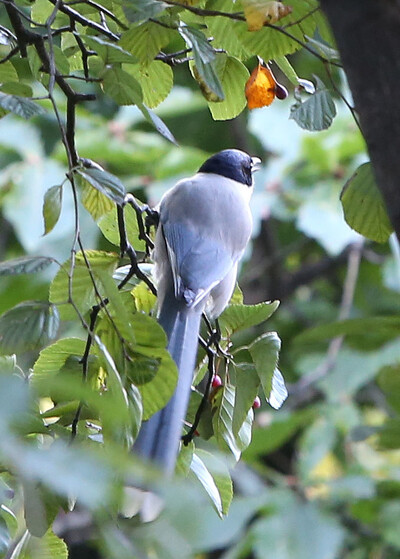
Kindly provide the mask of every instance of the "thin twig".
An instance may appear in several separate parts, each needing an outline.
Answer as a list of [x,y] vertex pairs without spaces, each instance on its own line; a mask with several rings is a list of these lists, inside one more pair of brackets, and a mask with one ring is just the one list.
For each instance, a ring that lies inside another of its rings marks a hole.
[[298,25],[310,17],[315,13],[320,10],[320,6],[318,6],[314,8],[309,12],[297,20],[293,22],[291,22],[287,24],[282,26],[282,29],[285,29],[291,27],[295,25]]
[[[60,11],[71,17],[77,22],[86,27],[88,27],[104,35],[110,39],[114,41],[118,41],[120,36],[116,34],[105,28],[99,24],[83,16],[78,12],[63,3],[61,3],[59,7]],[[48,0],[55,5],[56,0]]]
[[125,24],[112,12],[103,6],[92,0],[73,0],[68,2],[68,1],[63,4],[66,6],[71,6],[79,4],[85,4],[89,6],[93,7],[104,14],[118,24],[122,29],[127,30],[130,28]]
[[345,104],[351,113],[355,122],[361,133],[363,136],[363,133],[360,122],[358,118],[358,115],[355,109],[349,102],[337,86],[333,78],[329,63],[330,62],[324,62],[324,66],[332,87],[336,93],[342,100]]
[[75,22],[71,17],[71,25],[73,29],[73,34],[79,48],[81,52],[82,63],[84,72],[85,79],[89,81],[89,73],[88,60],[89,56],[95,55],[95,52],[87,49],[79,34],[76,31],[75,26]]

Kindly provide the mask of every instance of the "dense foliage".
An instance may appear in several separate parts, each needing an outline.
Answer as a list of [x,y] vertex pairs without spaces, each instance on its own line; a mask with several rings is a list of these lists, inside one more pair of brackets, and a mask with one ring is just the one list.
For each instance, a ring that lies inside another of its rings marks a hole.
[[[0,268],[0,443],[1,469],[0,553],[11,559],[62,558],[72,556],[188,558],[210,554],[226,558],[319,559],[399,556],[400,540],[397,526],[400,424],[399,331],[400,252],[368,162],[363,139],[330,30],[316,0],[289,0],[284,2],[212,0],[205,1],[115,0],[65,2],[58,0],[2,0],[0,30],[0,162],[1,259]],[[180,455],[175,478],[168,483],[129,452],[142,422],[168,402],[176,381],[176,369],[166,349],[166,337],[154,318],[156,300],[150,253],[154,231],[151,208],[178,178],[194,172],[211,152],[236,146],[264,159],[253,198],[254,240],[232,301],[220,319],[222,341],[215,346],[211,325],[204,325],[196,379],[187,419],[188,437]],[[271,106],[248,112],[244,87],[255,67],[264,67],[262,60],[270,61],[275,74],[290,92],[283,102],[272,85]],[[223,382],[203,398],[202,393],[217,372]],[[289,386],[289,399],[277,364],[282,341],[280,367]],[[261,410],[252,408],[257,394],[264,395]]]

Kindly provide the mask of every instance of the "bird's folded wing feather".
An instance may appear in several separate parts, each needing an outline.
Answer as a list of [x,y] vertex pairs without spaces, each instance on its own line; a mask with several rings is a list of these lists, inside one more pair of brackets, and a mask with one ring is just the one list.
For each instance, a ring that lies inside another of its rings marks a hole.
[[185,290],[190,290],[193,294],[192,306],[196,304],[204,298],[229,272],[239,256],[234,257],[222,243],[206,236],[199,236],[198,232],[183,223],[167,223],[162,225],[174,279],[175,291],[176,296],[185,296]]

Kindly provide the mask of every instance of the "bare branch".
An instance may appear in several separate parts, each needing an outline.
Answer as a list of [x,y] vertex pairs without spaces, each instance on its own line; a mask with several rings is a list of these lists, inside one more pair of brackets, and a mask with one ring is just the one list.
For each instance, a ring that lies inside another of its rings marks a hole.
[[[120,36],[116,34],[105,28],[101,25],[81,15],[80,13],[61,2],[59,5],[59,10],[67,15],[71,17],[77,22],[86,27],[93,29],[114,41],[118,41]],[[54,4],[55,4],[57,0],[49,0]]]
[[126,30],[130,28],[122,22],[114,13],[107,9],[103,6],[92,0],[73,0],[69,2],[64,2],[65,6],[71,6],[79,4],[85,4],[93,7],[108,17],[116,23],[123,29]]

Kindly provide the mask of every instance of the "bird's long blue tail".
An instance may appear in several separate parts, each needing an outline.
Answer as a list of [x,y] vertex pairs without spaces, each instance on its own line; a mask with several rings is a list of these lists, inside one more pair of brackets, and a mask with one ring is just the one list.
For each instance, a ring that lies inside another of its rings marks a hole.
[[174,469],[185,417],[189,400],[196,358],[201,315],[201,310],[189,308],[184,302],[178,302],[173,294],[165,298],[161,308],[158,320],[168,335],[168,349],[178,368],[178,381],[174,395],[165,407],[154,415],[147,421],[143,423],[137,439],[134,445],[134,451],[144,458],[152,460],[166,473],[171,474]]

